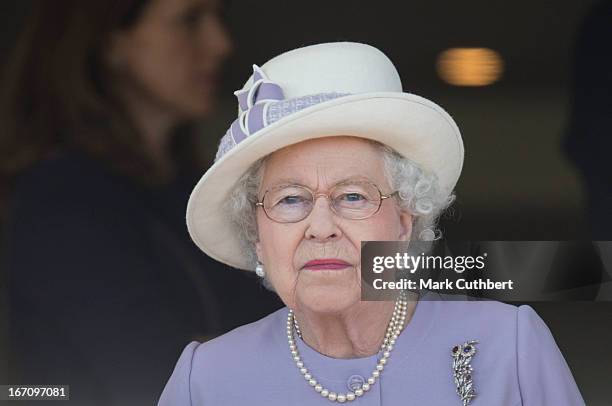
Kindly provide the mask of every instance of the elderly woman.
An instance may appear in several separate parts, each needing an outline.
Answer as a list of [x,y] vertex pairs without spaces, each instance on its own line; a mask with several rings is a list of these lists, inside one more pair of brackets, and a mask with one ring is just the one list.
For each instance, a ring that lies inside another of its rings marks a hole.
[[213,258],[239,269],[254,270],[287,306],[264,318],[205,343],[193,342],[186,346],[160,399],[159,406],[216,405],[307,405],[352,402],[370,405],[584,405],[570,371],[545,324],[529,305],[517,307],[496,302],[427,300],[400,292],[393,301],[361,301],[360,241],[410,241],[435,239],[436,217],[450,204],[463,162],[463,143],[453,119],[434,103],[415,95],[403,93],[398,73],[387,57],[375,48],[357,43],[328,43],[292,50],[257,68],[238,95],[239,116],[222,140],[215,164],[205,174],[191,195],[187,216],[190,233],[197,245]]

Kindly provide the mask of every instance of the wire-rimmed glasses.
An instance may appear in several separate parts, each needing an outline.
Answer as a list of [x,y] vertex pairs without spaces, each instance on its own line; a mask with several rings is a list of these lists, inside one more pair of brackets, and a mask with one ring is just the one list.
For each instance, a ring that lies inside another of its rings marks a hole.
[[387,199],[394,195],[397,191],[384,195],[373,182],[352,180],[339,183],[333,186],[328,193],[315,193],[306,186],[295,184],[285,184],[276,186],[266,191],[260,201],[254,203],[262,208],[269,219],[281,223],[294,223],[305,219],[311,212],[318,197],[322,196],[327,198],[330,202],[330,207],[333,212],[342,218],[354,220],[361,220],[371,217],[379,211],[383,200]]

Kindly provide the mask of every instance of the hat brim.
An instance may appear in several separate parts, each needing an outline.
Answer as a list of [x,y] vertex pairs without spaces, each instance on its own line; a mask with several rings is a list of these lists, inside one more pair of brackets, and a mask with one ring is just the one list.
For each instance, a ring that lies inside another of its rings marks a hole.
[[441,190],[450,194],[454,188],[461,172],[464,154],[463,142],[459,130],[454,121],[440,106],[422,97],[407,93],[382,92],[345,96],[313,106],[292,114],[251,135],[234,147],[208,169],[192,191],[187,208],[187,225],[191,237],[198,247],[212,258],[236,268],[247,270],[252,267],[244,253],[244,248],[226,213],[227,198],[238,180],[248,169],[257,160],[281,148],[310,139],[332,136],[355,136],[375,140],[394,149],[423,168],[437,175]]

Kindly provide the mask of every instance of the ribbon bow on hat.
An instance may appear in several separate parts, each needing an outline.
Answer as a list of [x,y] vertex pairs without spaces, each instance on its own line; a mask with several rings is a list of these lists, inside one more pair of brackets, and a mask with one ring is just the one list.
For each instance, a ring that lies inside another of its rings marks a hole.
[[311,94],[290,99],[286,99],[283,90],[280,85],[270,80],[259,66],[253,65],[252,85],[246,89],[239,90],[233,93],[238,98],[239,110],[238,118],[234,120],[224,136],[222,137],[215,160],[216,161],[245,139],[271,124],[286,116],[314,105],[343,96],[348,95],[347,93],[329,92]]
[[238,99],[240,112],[239,116],[232,124],[229,131],[235,143],[237,144],[253,133],[267,126],[266,117],[266,108],[269,103],[285,99],[282,88],[277,84],[268,79],[264,72],[257,65],[253,65],[253,83],[249,89],[239,90],[234,93]]

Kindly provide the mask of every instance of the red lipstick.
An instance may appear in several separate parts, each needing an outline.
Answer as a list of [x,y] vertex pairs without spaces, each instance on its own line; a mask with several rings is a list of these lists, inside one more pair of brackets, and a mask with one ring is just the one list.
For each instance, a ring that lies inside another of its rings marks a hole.
[[346,268],[352,266],[345,261],[339,259],[331,258],[327,258],[325,259],[320,259],[312,260],[308,262],[304,265],[302,269],[307,269],[315,271],[320,270],[338,270]]

